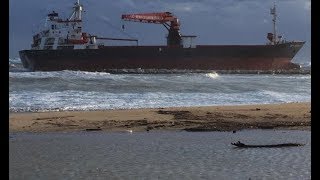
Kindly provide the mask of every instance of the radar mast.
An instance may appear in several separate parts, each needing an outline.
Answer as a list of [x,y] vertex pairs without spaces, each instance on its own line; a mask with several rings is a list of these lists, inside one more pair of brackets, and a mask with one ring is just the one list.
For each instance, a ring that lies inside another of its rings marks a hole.
[[69,21],[74,20],[80,20],[81,22],[82,18],[82,15],[83,7],[80,3],[79,0],[76,0],[78,1],[74,4],[73,11],[73,12],[69,19]]

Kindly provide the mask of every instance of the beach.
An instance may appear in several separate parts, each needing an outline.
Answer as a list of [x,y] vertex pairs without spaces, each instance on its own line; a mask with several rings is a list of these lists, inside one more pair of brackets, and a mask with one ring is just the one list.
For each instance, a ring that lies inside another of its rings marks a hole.
[[61,132],[84,131],[110,131],[115,132],[127,131],[131,132],[138,131],[181,130],[190,131],[231,131],[235,132],[244,129],[287,129],[310,130],[311,120],[311,103],[305,102],[303,103],[262,104],[256,105],[211,106],[193,107],[148,108],[139,109],[102,110],[96,111],[61,111],[57,112],[53,111],[47,112],[10,112],[9,117],[9,132]]

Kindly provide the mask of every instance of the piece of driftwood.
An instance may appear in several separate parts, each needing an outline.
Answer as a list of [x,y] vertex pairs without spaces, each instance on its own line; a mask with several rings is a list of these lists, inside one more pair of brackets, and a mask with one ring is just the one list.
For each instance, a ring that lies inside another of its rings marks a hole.
[[279,144],[263,145],[247,145],[239,141],[235,143],[231,143],[232,145],[243,148],[263,148],[263,147],[267,148],[282,147],[291,147],[298,146],[302,146],[305,144],[293,143],[289,143]]
[[101,131],[103,129],[99,128],[87,128],[89,129],[85,129],[85,131]]

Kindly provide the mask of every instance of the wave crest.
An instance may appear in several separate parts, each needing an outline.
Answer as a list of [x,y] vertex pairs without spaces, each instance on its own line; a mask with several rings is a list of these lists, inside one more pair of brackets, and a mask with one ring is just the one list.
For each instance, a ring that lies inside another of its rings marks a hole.
[[205,74],[205,76],[210,78],[215,79],[219,77],[219,74],[215,72],[213,73],[209,73]]

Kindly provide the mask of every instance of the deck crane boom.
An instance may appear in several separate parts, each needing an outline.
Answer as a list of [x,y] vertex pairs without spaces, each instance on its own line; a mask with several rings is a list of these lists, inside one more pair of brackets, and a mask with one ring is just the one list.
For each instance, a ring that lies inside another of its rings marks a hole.
[[178,18],[173,15],[172,13],[168,12],[160,12],[158,13],[151,13],[131,14],[123,14],[121,18],[122,19],[128,21],[140,22],[145,23],[149,23],[162,24],[168,30],[167,43],[168,46],[179,46],[182,44],[182,40],[180,32],[180,26]]

